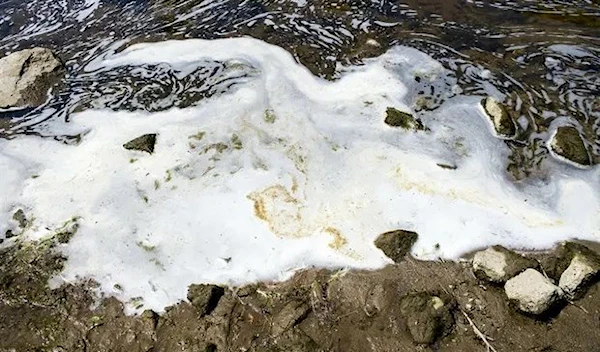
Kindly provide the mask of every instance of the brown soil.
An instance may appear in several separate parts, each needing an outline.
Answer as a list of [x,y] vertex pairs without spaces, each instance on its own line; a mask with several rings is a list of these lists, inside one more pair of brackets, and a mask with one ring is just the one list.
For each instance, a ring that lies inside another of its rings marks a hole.
[[[93,282],[51,290],[46,287],[47,278],[60,267],[63,261],[52,249],[60,245],[55,239],[43,243],[18,245],[1,251],[0,260],[0,351],[251,351],[344,351],[486,351],[482,335],[496,351],[600,351],[600,285],[594,284],[580,300],[557,308],[543,318],[535,318],[518,313],[507,300],[501,287],[479,280],[473,275],[469,262],[421,262],[409,257],[400,262],[377,271],[344,271],[310,270],[299,273],[287,282],[272,284],[264,283],[245,287],[220,289],[204,285],[192,285],[188,296],[193,304],[186,301],[168,308],[160,315],[148,310],[140,316],[124,316],[121,303],[113,298],[103,300],[99,306],[92,308],[94,300],[89,290]],[[543,265],[557,266],[557,252],[529,254]],[[600,246],[587,243],[588,247],[597,252]],[[417,345],[415,338],[426,343]]]

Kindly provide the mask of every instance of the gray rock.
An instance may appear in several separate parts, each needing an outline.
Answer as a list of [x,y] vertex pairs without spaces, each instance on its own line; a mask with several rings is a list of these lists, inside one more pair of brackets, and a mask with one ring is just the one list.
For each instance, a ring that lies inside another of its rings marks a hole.
[[592,164],[592,161],[583,139],[575,127],[567,126],[563,126],[558,128],[556,132],[553,136],[550,143],[550,147],[554,154],[560,159],[565,159],[580,166],[588,166]]
[[388,107],[386,111],[386,117],[384,121],[387,125],[394,127],[399,127],[408,130],[424,130],[424,127],[420,120],[414,118],[414,116],[410,114],[396,109],[392,107]]
[[65,75],[65,69],[63,64],[60,60],[51,50],[43,48],[34,48],[15,52],[0,59],[0,108],[23,107],[27,106],[32,107],[38,106],[44,103],[47,98],[47,92]]
[[224,293],[224,288],[215,285],[211,285],[201,284],[199,285],[193,284],[189,286],[188,291],[187,297],[191,304],[197,309],[201,316],[208,315],[215,309]]
[[399,262],[403,260],[406,254],[409,253],[418,238],[418,234],[414,232],[401,230],[396,230],[394,231],[387,232],[379,236],[374,242],[375,246],[382,250],[386,256],[387,256],[395,262]]
[[555,304],[561,297],[561,291],[559,287],[555,285],[546,277],[536,270],[532,269],[527,269],[522,273],[507,281],[505,285],[505,291],[507,296],[511,301],[515,301],[519,309],[524,312],[537,315],[542,314]]
[[449,297],[443,297],[424,292],[413,294],[404,297],[401,301],[400,306],[402,314],[406,319],[407,327],[415,343],[422,344],[432,344],[438,339],[449,333],[454,325],[454,321],[452,313],[453,305]]
[[492,97],[488,97],[483,99],[481,103],[493,126],[496,132],[500,137],[509,138],[513,138],[516,134],[517,130],[516,125],[505,106],[500,103],[499,101]]
[[600,272],[600,261],[595,257],[586,256],[585,254],[579,253],[574,256],[566,270],[561,274],[559,282],[559,286],[570,300],[578,297],[584,290],[590,284],[596,281]]
[[498,283],[502,283],[513,277],[528,268],[536,268],[540,265],[534,260],[523,256],[501,246],[494,246],[474,254],[473,261],[473,268],[475,275],[479,278]]
[[132,140],[128,142],[123,145],[124,148],[130,150],[136,150],[152,154],[154,151],[156,140],[156,134],[146,134]]

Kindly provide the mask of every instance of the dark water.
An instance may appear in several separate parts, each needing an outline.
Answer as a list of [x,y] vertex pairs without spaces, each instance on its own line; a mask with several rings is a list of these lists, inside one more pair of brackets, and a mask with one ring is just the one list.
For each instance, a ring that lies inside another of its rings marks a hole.
[[[177,106],[183,107],[229,89],[233,78],[242,78],[246,73],[223,70],[223,63],[211,62],[201,69],[184,75],[165,65],[123,68],[118,71],[98,73],[83,71],[84,65],[108,48],[123,48],[132,43],[173,39],[196,38],[210,39],[243,36],[252,36],[285,48],[315,74],[328,79],[336,79],[345,65],[360,64],[366,58],[379,55],[392,45],[401,44],[417,48],[433,56],[452,72],[458,86],[422,84],[417,110],[435,110],[456,94],[485,95],[498,91],[508,96],[506,101],[519,125],[519,133],[515,140],[506,142],[513,152],[507,163],[507,169],[518,179],[541,173],[541,166],[548,153],[545,144],[548,129],[554,124],[575,125],[585,138],[595,163],[600,163],[600,2],[596,0],[580,1],[470,1],[448,0],[371,1],[247,0],[130,1],[118,0],[6,0],[0,2],[0,54],[35,46],[54,48],[68,65],[69,76],[63,90],[44,108],[31,111],[3,113],[0,117],[0,137],[9,138],[21,133],[40,134],[40,126],[50,119],[68,119],[71,113],[88,107],[155,111]],[[62,136],[66,142],[77,139]]]

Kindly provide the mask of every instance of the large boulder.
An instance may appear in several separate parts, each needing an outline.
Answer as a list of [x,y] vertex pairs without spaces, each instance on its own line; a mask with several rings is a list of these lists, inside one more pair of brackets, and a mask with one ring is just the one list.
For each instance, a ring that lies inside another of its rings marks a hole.
[[562,126],[557,129],[550,142],[550,147],[554,154],[560,159],[565,159],[578,165],[585,166],[591,165],[592,161],[589,154],[582,137],[576,128],[571,126]]
[[482,251],[475,253],[473,260],[473,271],[478,278],[497,283],[502,283],[529,268],[535,268],[539,266],[535,260],[526,257],[500,246],[494,246]]
[[561,297],[561,292],[560,288],[556,286],[546,277],[536,270],[532,269],[527,269],[522,273],[507,281],[505,285],[505,291],[507,296],[510,300],[515,302],[520,310],[527,313],[537,315],[544,313],[558,301]]
[[15,52],[0,59],[0,108],[27,107],[35,107],[44,103],[47,99],[47,93],[58,82],[62,79],[65,73],[64,65],[61,61],[51,50],[43,48],[34,48]]

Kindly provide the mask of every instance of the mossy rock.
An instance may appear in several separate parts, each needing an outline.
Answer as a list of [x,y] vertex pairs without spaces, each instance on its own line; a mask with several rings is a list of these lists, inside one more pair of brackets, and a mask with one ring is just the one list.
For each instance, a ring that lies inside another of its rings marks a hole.
[[550,144],[551,150],[559,156],[582,166],[588,166],[592,164],[590,156],[582,138],[578,131],[575,127],[568,126],[564,126],[558,128]]
[[388,107],[386,111],[386,117],[384,121],[386,124],[392,127],[399,127],[408,130],[424,130],[424,127],[420,120],[416,119],[413,115],[399,110],[392,107]]
[[123,145],[124,148],[130,150],[135,150],[145,152],[152,154],[154,152],[157,134],[146,134],[132,140],[128,142]]
[[211,285],[201,284],[199,285],[193,284],[189,286],[188,291],[187,297],[191,304],[197,309],[201,316],[209,315],[216,307],[221,298],[224,294],[224,288],[215,285]]
[[506,107],[493,97],[487,97],[481,101],[481,103],[492,124],[494,127],[494,129],[499,136],[506,138],[513,138],[516,134],[517,130],[516,125],[514,121],[510,115]]
[[401,230],[396,230],[394,231],[387,232],[379,236],[374,242],[375,246],[383,251],[385,255],[397,263],[403,260],[407,253],[409,253],[418,238],[418,234],[414,232]]
[[406,295],[400,302],[400,306],[402,314],[406,319],[406,325],[415,343],[428,345],[433,343],[442,337],[450,333],[454,325],[454,320],[452,312],[455,305],[454,301],[447,295],[441,295],[424,292]]

